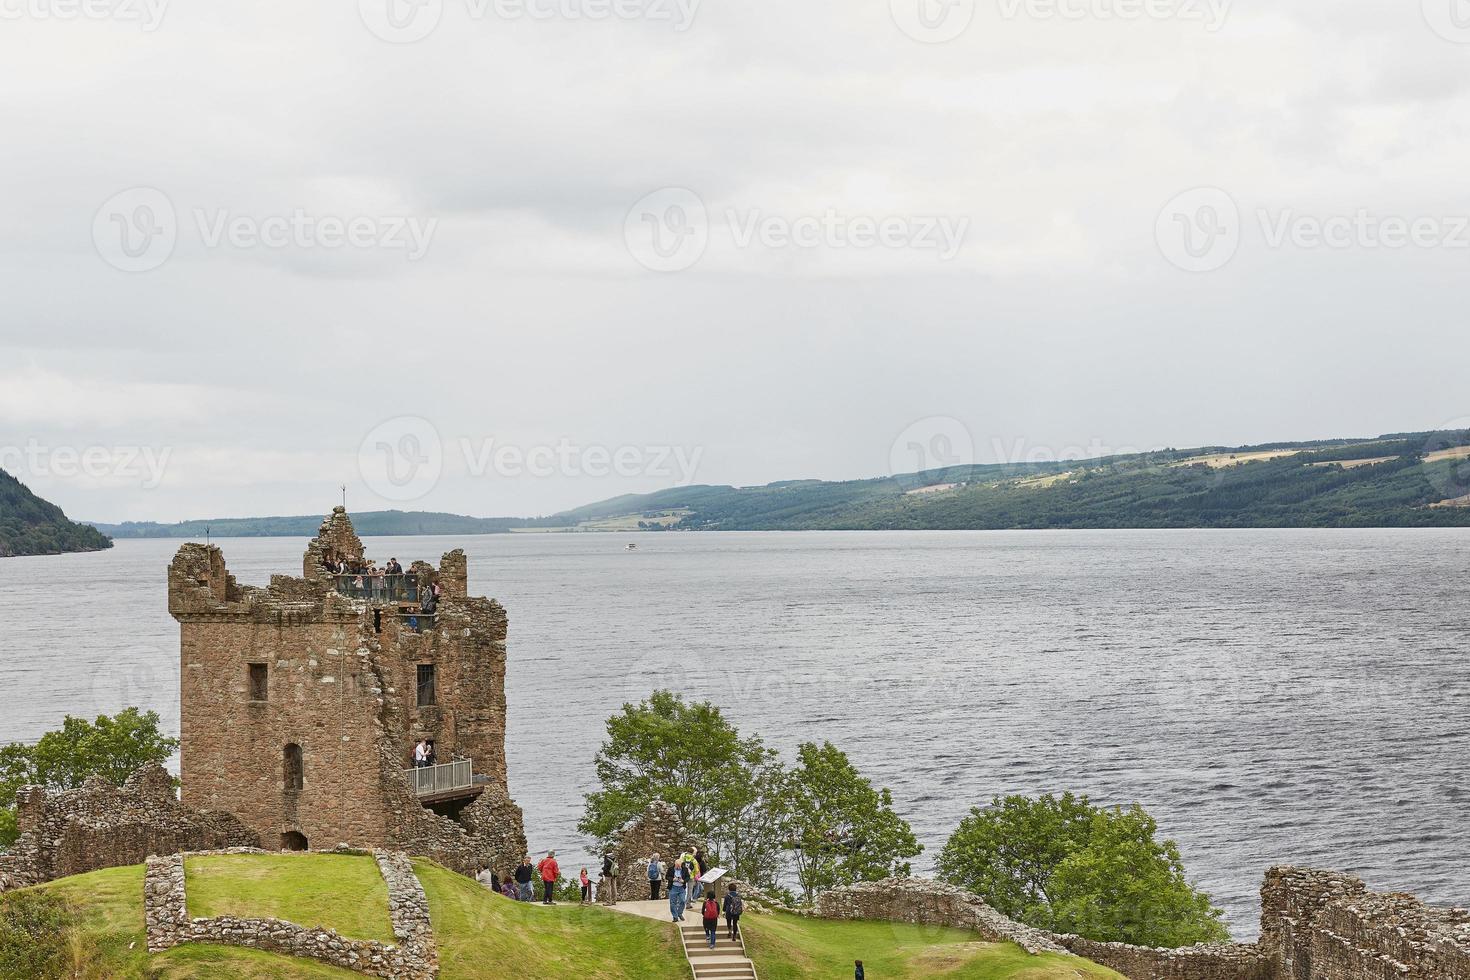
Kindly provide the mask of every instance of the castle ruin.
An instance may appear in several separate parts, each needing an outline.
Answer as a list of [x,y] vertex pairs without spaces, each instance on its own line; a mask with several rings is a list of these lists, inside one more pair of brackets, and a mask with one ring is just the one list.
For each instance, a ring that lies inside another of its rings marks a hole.
[[[513,865],[525,849],[521,812],[509,798],[505,757],[507,615],[498,601],[469,596],[465,552],[447,552],[437,567],[420,560],[399,576],[339,571],[365,567],[364,547],[343,507],[336,507],[305,551],[302,577],[273,575],[268,587],[241,586],[229,572],[220,548],[191,542],[180,547],[168,570],[168,603],[181,631],[181,801],[191,807],[232,813],[268,847],[327,850],[340,844],[398,849],[432,858],[463,873]],[[439,766],[415,768],[413,750],[420,738],[434,739]],[[432,613],[423,612],[420,598],[432,590],[440,596]]]

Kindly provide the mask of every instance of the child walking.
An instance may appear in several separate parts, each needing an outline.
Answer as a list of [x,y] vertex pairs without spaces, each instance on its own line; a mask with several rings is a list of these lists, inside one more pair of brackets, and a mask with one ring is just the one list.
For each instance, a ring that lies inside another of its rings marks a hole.
[[580,871],[579,877],[581,889],[581,900],[582,904],[591,904],[591,883],[587,868],[583,867]]

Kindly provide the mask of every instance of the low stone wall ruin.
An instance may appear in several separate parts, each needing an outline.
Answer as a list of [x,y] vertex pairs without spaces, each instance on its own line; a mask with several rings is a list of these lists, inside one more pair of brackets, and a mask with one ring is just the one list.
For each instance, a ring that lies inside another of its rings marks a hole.
[[[662,801],[657,801],[650,805],[643,815],[624,826],[615,837],[611,850],[620,867],[616,893],[619,901],[647,899],[649,894],[647,867],[652,854],[657,853],[665,863],[701,844],[683,825],[672,805]],[[611,889],[599,887],[599,901],[609,904],[613,893]]]
[[[228,850],[148,858],[143,889],[148,952],[160,952],[184,943],[197,942],[247,947],[292,956],[304,957],[386,980],[430,980],[438,976],[438,962],[426,896],[407,855],[397,852],[371,851],[387,884],[390,920],[397,943],[392,946],[381,942],[344,937],[330,929],[312,928],[277,919],[244,919],[231,916],[198,919],[188,914],[185,881],[185,858],[210,854],[267,853],[253,848],[233,848]],[[369,853],[340,849],[334,853]]]
[[1113,969],[1133,980],[1470,980],[1470,910],[1429,907],[1409,895],[1371,893],[1360,880],[1349,875],[1280,866],[1268,871],[1262,890],[1262,938],[1257,944],[1210,944],[1181,949],[1152,949],[1049,933],[1016,923],[967,892],[936,882],[913,879],[891,879],[828,892],[820,897],[814,914],[824,918],[893,921],[969,928],[990,941],[1010,941],[1031,952],[1070,952]]
[[188,808],[176,798],[169,773],[155,763],[134,772],[120,788],[99,777],[91,777],[79,789],[56,791],[37,786],[23,787],[18,796],[19,838],[0,858],[0,891],[46,882],[62,877],[110,867],[143,863],[148,855],[261,844],[255,835],[229,813]]

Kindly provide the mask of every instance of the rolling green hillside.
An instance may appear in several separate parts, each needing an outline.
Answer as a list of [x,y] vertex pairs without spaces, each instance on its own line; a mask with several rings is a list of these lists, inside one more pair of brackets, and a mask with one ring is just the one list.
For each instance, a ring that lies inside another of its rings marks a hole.
[[[147,522],[127,522],[119,524],[92,523],[93,527],[114,538],[182,538],[202,540],[207,533],[217,537],[315,537],[322,520],[322,515],[289,517],[233,518],[187,521],[170,524]],[[476,518],[444,513],[394,511],[353,513],[352,518],[357,533],[367,536],[394,536],[504,533],[513,529],[541,525],[543,521],[512,518]]]
[[48,555],[101,550],[111,547],[111,543],[105,535],[92,527],[70,521],[58,507],[36,496],[13,476],[0,469],[0,557],[32,555]]
[[1077,462],[959,467],[905,476],[848,482],[801,481],[750,488],[698,486],[616,498],[556,516],[569,523],[584,524],[629,514],[682,512],[668,530],[779,530],[1340,527],[1470,526],[1470,432],[1405,434],[1361,440],[1166,451]]

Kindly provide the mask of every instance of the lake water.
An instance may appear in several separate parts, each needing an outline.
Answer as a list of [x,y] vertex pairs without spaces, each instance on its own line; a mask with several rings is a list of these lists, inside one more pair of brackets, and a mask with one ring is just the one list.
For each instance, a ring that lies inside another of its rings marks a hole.
[[[510,611],[509,758],[512,793],[525,810],[532,848],[558,847],[572,869],[592,860],[574,831],[607,715],[660,685],[719,702],[738,727],[789,753],[800,740],[830,738],[893,796],[926,845],[922,871],[968,808],[998,794],[1078,790],[1104,803],[1143,803],[1181,847],[1189,873],[1224,907],[1237,938],[1255,937],[1259,879],[1269,864],[1291,862],[1355,872],[1376,887],[1411,890],[1432,903],[1470,904],[1470,663],[1466,611],[1470,590],[1470,532],[1430,531],[921,532],[664,534],[635,536],[615,535],[516,535],[368,540],[372,556],[433,559],[457,546],[470,553],[471,593],[497,596]],[[166,611],[165,569],[178,541],[123,541],[106,554],[0,560],[0,605],[7,641],[0,657],[0,740],[33,739],[71,713],[96,714],[135,704],[156,708],[177,731],[178,628]],[[299,574],[304,539],[219,540],[240,581],[264,585],[272,571]]]

